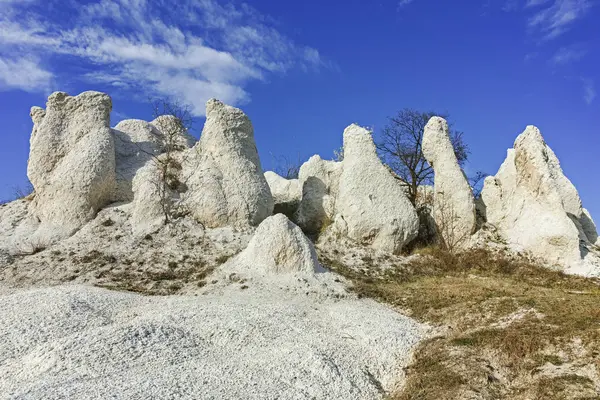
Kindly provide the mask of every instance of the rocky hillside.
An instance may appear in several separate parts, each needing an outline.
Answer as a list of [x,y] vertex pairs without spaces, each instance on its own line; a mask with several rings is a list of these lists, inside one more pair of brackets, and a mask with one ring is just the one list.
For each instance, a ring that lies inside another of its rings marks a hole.
[[[29,196],[0,206],[0,392],[12,399],[63,398],[316,398],[373,399],[390,395],[400,398],[536,398],[540,392],[530,388],[557,377],[576,377],[559,388],[570,396],[600,394],[599,368],[593,343],[598,337],[593,304],[600,299],[600,241],[593,221],[539,130],[531,125],[519,136],[496,175],[486,178],[482,195],[476,199],[454,154],[446,121],[434,116],[424,130],[423,153],[435,171],[435,186],[420,188],[430,194],[431,203],[417,212],[399,182],[379,160],[370,131],[352,124],[343,132],[343,161],[329,161],[315,155],[301,166],[298,179],[288,180],[262,169],[250,120],[241,110],[211,99],[206,106],[207,119],[199,142],[190,136],[176,117],[162,116],[153,121],[125,120],[110,128],[111,99],[107,94],[89,91],[73,97],[59,91],[50,96],[45,110],[34,106],[28,175],[35,191]],[[508,358],[498,354],[503,346],[519,337],[496,340],[479,334],[488,330],[526,332],[532,327],[555,333],[539,336],[539,347],[528,341]],[[570,319],[554,315],[565,308],[552,303],[562,292],[575,311]],[[437,248],[419,249],[418,240],[432,231]],[[569,368],[551,368],[537,359],[556,356]],[[493,371],[483,377],[482,358]],[[462,369],[448,361],[453,357],[463,361]],[[533,371],[543,366],[551,372],[535,375]],[[580,353],[567,345],[579,342]]]

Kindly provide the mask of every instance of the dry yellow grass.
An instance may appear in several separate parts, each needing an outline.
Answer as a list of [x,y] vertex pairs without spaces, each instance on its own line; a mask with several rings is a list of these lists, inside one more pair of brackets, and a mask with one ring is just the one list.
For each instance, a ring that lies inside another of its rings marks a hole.
[[332,260],[323,260],[324,264],[352,280],[358,296],[368,296],[402,309],[418,320],[445,328],[442,334],[425,342],[417,349],[413,363],[407,372],[407,380],[403,391],[389,395],[394,400],[449,399],[600,399],[600,381],[590,371],[600,374],[600,281],[571,276],[539,267],[528,259],[476,250],[453,255],[436,248],[427,248],[408,265],[399,266],[383,273],[376,273],[377,267],[373,265],[373,273],[354,270]]

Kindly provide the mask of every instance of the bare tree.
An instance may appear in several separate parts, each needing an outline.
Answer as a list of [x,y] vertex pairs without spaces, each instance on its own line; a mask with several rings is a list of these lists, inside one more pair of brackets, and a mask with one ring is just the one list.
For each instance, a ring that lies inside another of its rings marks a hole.
[[13,186],[12,189],[13,193],[11,197],[4,199],[0,199],[0,205],[9,203],[10,202],[21,199],[25,199],[29,196],[33,194],[34,190],[33,185],[27,179],[27,183],[24,186],[18,185]]
[[161,134],[159,138],[160,155],[151,154],[155,166],[158,172],[158,177],[153,183],[156,187],[160,199],[160,203],[165,219],[165,225],[173,219],[173,209],[176,196],[182,189],[183,184],[179,180],[183,160],[177,155],[186,148],[184,143],[185,137],[192,128],[191,106],[165,99],[151,100],[155,126]]
[[[419,186],[433,183],[434,172],[432,168],[427,162],[422,152],[422,144],[424,129],[430,118],[437,115],[448,120],[448,115],[431,112],[421,112],[413,109],[405,108],[397,113],[395,117],[389,117],[389,122],[382,130],[376,143],[379,154],[382,159],[391,169],[395,173],[395,177],[401,181],[407,188],[408,196],[413,205],[416,205]],[[450,136],[458,162],[462,166],[467,160],[470,151],[463,139],[463,133],[454,129],[450,126]]]
[[481,171],[477,171],[473,176],[468,177],[468,180],[473,192],[473,194],[476,199],[480,197],[483,186],[484,180],[489,175]]
[[297,179],[299,176],[300,167],[302,166],[302,162],[299,153],[296,160],[292,160],[285,156],[276,156],[271,153],[275,166],[273,170],[276,173],[280,176],[286,179]]

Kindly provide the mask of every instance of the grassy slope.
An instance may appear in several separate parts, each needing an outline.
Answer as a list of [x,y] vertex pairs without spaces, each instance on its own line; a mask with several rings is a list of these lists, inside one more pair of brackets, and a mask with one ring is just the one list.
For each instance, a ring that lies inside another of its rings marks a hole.
[[600,282],[566,275],[542,268],[527,260],[477,250],[455,255],[433,248],[421,250],[425,257],[417,257],[407,266],[399,266],[381,273],[371,273],[349,268],[334,260],[324,259],[323,263],[355,282],[353,290],[360,295],[371,297],[401,309],[418,320],[442,327],[439,334],[423,343],[416,352],[414,361],[407,373],[407,382],[403,389],[390,395],[395,400],[430,399],[600,399]]

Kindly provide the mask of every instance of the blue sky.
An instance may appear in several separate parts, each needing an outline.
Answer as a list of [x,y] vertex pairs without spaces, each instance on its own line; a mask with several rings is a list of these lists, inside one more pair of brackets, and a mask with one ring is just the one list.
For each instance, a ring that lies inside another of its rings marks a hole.
[[327,158],[341,145],[342,130],[353,121],[380,130],[388,117],[403,107],[449,112],[457,128],[463,131],[472,152],[467,172],[481,170],[494,175],[517,135],[529,124],[537,125],[559,158],[566,173],[579,190],[585,206],[600,220],[600,185],[596,182],[600,166],[600,100],[597,96],[600,74],[600,5],[598,0],[469,0],[459,2],[424,0],[306,0],[302,1],[256,0],[245,3],[211,0],[182,0],[175,2],[163,0],[0,0],[0,117],[3,123],[0,135],[0,198],[10,197],[15,187],[25,183],[31,121],[28,109],[34,105],[44,106],[46,96],[57,89],[73,94],[92,89],[108,92],[113,98],[112,124],[126,118],[151,119],[147,98],[172,96],[192,105],[196,118],[196,136],[202,128],[205,101],[213,96],[244,109],[252,119],[263,166],[270,170],[280,156],[304,160],[316,152]]

